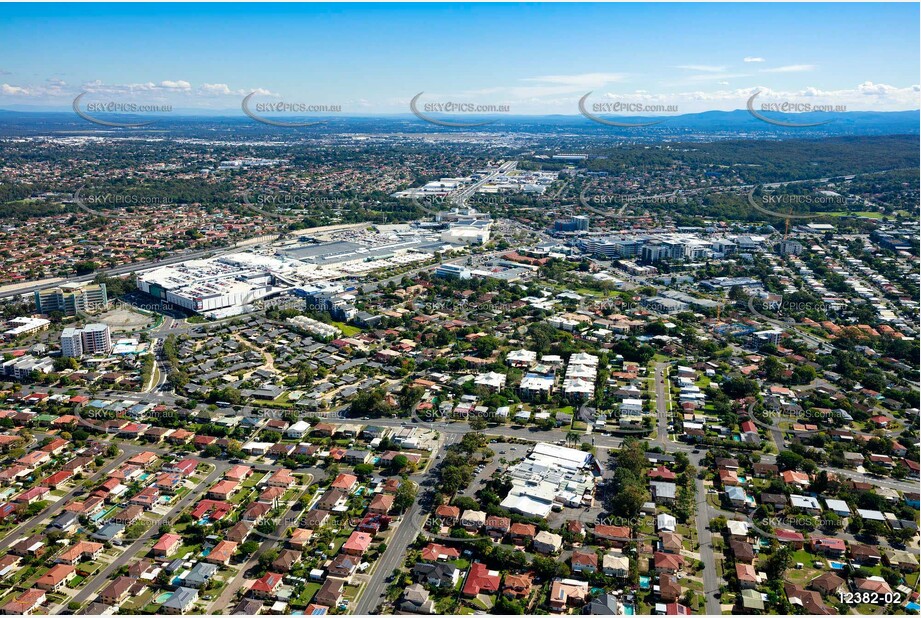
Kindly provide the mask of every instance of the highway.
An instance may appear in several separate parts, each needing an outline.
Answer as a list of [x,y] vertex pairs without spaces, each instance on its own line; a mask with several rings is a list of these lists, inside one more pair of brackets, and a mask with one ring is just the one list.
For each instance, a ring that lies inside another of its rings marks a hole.
[[448,200],[458,208],[465,208],[467,200],[482,186],[488,183],[494,179],[499,175],[515,169],[517,165],[518,161],[511,161],[503,164],[493,172],[477,181],[477,182],[454,193],[449,195]]
[[241,251],[258,244],[274,239],[275,235],[257,237],[241,241],[228,248],[213,248],[181,253],[159,260],[142,261],[118,266],[108,269],[98,270],[91,274],[69,278],[65,280],[57,279],[39,281],[27,286],[6,286],[0,289],[0,299],[14,297],[32,293],[43,289],[57,287],[64,283],[85,282],[93,281],[97,275],[112,276],[117,276],[160,267],[188,260],[204,258],[204,257],[224,255]]

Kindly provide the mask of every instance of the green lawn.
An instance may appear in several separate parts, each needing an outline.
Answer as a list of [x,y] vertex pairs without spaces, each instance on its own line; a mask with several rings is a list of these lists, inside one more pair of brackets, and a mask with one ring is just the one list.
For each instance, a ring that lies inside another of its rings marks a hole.
[[301,593],[296,599],[291,602],[291,606],[305,607],[310,603],[316,593],[321,587],[321,583],[311,582],[305,583],[305,585]]
[[362,332],[360,328],[347,324],[343,322],[337,322],[333,321],[332,325],[340,329],[344,336],[351,337],[358,334]]

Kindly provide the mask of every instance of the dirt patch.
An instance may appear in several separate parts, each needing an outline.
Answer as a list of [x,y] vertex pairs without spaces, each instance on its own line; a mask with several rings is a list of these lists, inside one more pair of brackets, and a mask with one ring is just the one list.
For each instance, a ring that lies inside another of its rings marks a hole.
[[152,318],[143,314],[119,307],[100,314],[94,317],[94,321],[106,324],[110,327],[111,331],[120,333],[135,332],[150,326],[153,322]]

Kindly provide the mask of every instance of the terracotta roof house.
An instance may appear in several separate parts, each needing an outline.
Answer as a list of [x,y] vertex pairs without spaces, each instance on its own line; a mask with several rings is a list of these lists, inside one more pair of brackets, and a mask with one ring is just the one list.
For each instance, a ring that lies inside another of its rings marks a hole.
[[250,593],[257,598],[270,598],[274,596],[283,582],[283,577],[281,574],[269,572],[262,577],[253,582],[250,588]]
[[209,497],[215,500],[220,500],[224,501],[229,499],[233,493],[239,488],[239,482],[225,479],[218,482],[212,488],[208,490],[208,497]]
[[358,478],[357,476],[345,473],[340,473],[329,487],[339,489],[350,493],[358,486]]
[[584,604],[589,595],[589,586],[587,582],[569,579],[556,579],[552,582],[549,600],[551,612],[564,612],[570,607]]
[[891,594],[892,590],[888,583],[880,577],[872,577],[868,578],[854,578],[854,585],[857,592],[865,592],[881,594]]
[[584,572],[593,573],[597,571],[598,563],[598,558],[597,553],[593,550],[573,550],[571,561],[572,571],[578,573]]
[[681,552],[683,548],[681,535],[674,532],[666,531],[660,531],[659,534],[660,544],[662,551],[673,554],[677,554]]
[[56,591],[60,588],[66,586],[68,582],[76,576],[76,569],[71,565],[59,563],[53,566],[35,582],[35,586],[43,590],[50,591]]
[[352,533],[345,543],[342,546],[342,551],[349,554],[356,555],[362,555],[368,550],[373,540],[372,535],[358,531]]
[[511,521],[509,517],[493,516],[487,516],[485,525],[487,534],[491,537],[500,539],[508,533],[511,525]]
[[462,591],[463,596],[473,597],[485,592],[490,593],[499,591],[501,576],[499,571],[490,570],[482,563],[478,562],[474,562],[471,566],[464,584]]
[[654,468],[648,472],[648,476],[653,479],[669,481],[673,481],[677,478],[676,474],[663,465],[659,465],[658,467]]
[[221,540],[210,552],[205,559],[209,563],[221,565],[227,565],[233,555],[236,551],[238,546],[237,542],[226,540]]
[[684,565],[684,560],[682,556],[674,554],[670,554],[662,552],[656,552],[654,555],[654,567],[657,573],[661,573],[676,574]]
[[245,465],[235,465],[228,469],[224,474],[225,479],[236,481],[242,481],[249,477],[252,473],[252,468]]
[[755,588],[759,582],[757,574],[753,565],[739,562],[734,565],[739,583],[742,588]]
[[537,533],[537,529],[535,525],[531,524],[517,523],[513,523],[509,529],[509,535],[513,541],[526,543],[533,540]]
[[460,517],[460,510],[457,506],[441,505],[436,508],[435,513],[436,516],[445,522],[445,525],[454,525]]
[[437,543],[430,543],[421,550],[421,559],[429,562],[453,560],[460,557],[460,550],[442,545]]
[[295,549],[303,549],[308,546],[313,536],[313,530],[301,528],[296,528],[291,532],[291,536],[288,540],[288,544]]
[[529,573],[521,574],[512,574],[510,573],[506,575],[503,583],[502,594],[509,597],[518,598],[527,598],[530,594],[532,590],[533,580],[533,575]]
[[601,544],[618,547],[623,547],[631,541],[632,536],[630,528],[626,526],[600,525],[595,525],[594,532],[595,541]]
[[377,494],[372,499],[367,509],[369,513],[384,515],[388,514],[392,508],[395,500],[395,496],[391,494]]
[[47,599],[45,591],[38,588],[31,588],[12,599],[5,604],[0,611],[5,614],[16,615],[32,615]]
[[182,544],[182,537],[177,534],[167,533],[162,535],[152,549],[154,556],[167,557],[173,554]]

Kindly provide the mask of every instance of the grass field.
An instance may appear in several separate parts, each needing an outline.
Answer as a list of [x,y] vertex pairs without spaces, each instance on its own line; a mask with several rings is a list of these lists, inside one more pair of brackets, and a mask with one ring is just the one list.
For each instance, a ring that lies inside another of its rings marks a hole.
[[359,334],[361,331],[361,329],[343,322],[332,322],[332,325],[340,329],[345,336],[350,337]]

